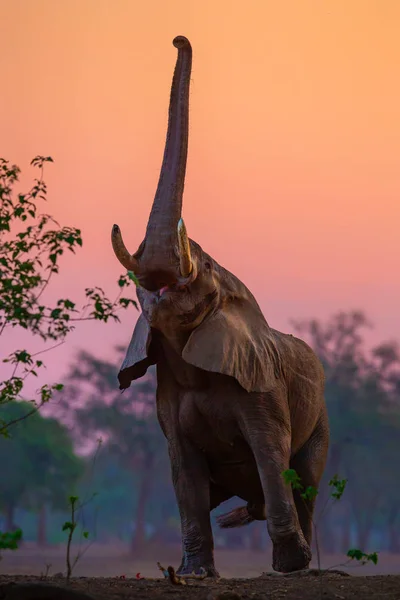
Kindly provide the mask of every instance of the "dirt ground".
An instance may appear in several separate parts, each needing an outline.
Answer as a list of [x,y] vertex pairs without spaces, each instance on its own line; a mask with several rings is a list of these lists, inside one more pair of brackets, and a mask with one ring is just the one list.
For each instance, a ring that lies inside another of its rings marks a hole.
[[[63,579],[51,578],[41,581],[39,577],[34,578],[25,576],[0,576],[0,597],[4,600],[158,600],[195,600],[317,600],[348,600],[352,599],[363,600],[371,599],[400,600],[400,576],[346,576],[325,573],[321,575],[287,576],[266,574],[257,578],[241,579],[222,579],[216,582],[208,581],[197,581],[184,585],[174,585],[167,579],[150,579],[138,580],[134,579],[92,578],[73,578],[67,588]],[[35,581],[37,587],[20,585],[29,582]],[[67,593],[62,594],[58,586],[62,586]],[[46,589],[49,585],[58,587]],[[77,594],[70,591],[81,592]]]
[[[328,556],[322,558],[322,567],[335,567],[350,574],[323,573],[313,572],[287,576],[271,573],[271,558],[269,553],[253,553],[249,551],[216,550],[216,563],[222,577],[218,582],[194,580],[184,585],[173,585],[169,580],[161,578],[157,565],[157,560],[166,567],[179,565],[180,547],[161,547],[147,548],[140,557],[132,558],[124,545],[92,545],[77,564],[69,588],[70,592],[66,595],[60,591],[59,586],[65,588],[65,547],[41,549],[32,544],[27,544],[15,553],[5,553],[0,563],[0,600],[85,600],[91,598],[98,600],[155,600],[162,599],[236,600],[241,599],[264,600],[340,600],[380,598],[387,600],[400,600],[400,556],[386,555],[380,556],[378,566],[368,565],[361,568],[342,567],[343,557]],[[24,588],[23,584],[29,581],[36,581],[36,588]],[[55,593],[46,587],[50,585],[57,586]],[[136,579],[137,572],[145,579]],[[72,557],[76,554],[77,548],[73,548]],[[77,592],[71,596],[72,590]]]

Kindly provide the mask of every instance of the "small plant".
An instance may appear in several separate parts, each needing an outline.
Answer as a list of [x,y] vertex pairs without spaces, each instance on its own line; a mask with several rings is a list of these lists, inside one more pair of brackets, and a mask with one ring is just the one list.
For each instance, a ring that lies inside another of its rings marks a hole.
[[378,562],[378,553],[376,552],[372,552],[374,553],[367,554],[358,549],[350,549],[347,553],[347,557],[348,557],[352,560],[356,559],[355,560],[359,561],[362,566],[368,562],[371,562],[376,565]]
[[[62,531],[68,531],[67,547],[66,552],[66,561],[67,569],[66,578],[69,582],[73,569],[78,561],[84,553],[79,551],[73,560],[71,560],[71,546],[74,533],[78,525],[78,515],[83,505],[78,503],[80,498],[77,496],[69,496],[70,520],[65,522],[62,527]],[[89,531],[83,531],[82,534],[83,538],[88,539],[89,535]]]
[[43,580],[47,579],[49,575],[50,570],[52,566],[52,564],[50,563],[46,563],[45,565],[45,569],[44,573],[43,570],[40,575],[40,579]]
[[[66,577],[67,582],[69,581],[73,570],[77,563],[93,543],[94,539],[83,548],[79,545],[78,551],[74,559],[71,559],[71,546],[75,530],[77,529],[82,510],[87,504],[93,500],[97,493],[94,493],[81,503],[78,496],[73,495],[69,496],[68,503],[70,511],[70,519],[63,524],[62,531],[67,531],[68,533],[66,553],[66,564],[67,568]],[[96,462],[102,443],[102,438],[97,439],[97,447],[92,459],[91,470],[92,477]],[[80,542],[89,538],[89,531],[86,530],[83,523]]]
[[[318,494],[318,489],[312,486],[304,487],[300,477],[294,469],[288,469],[282,472],[282,476],[286,484],[291,485],[292,489],[300,491],[300,497],[304,500],[306,508],[308,509],[307,502],[316,498]],[[335,502],[341,499],[347,484],[348,479],[340,479],[335,475],[329,482],[329,486],[333,488],[319,515],[318,520],[323,516],[332,501]],[[378,556],[377,552],[367,554],[358,549],[350,549],[347,553],[348,561],[334,566],[336,567],[348,565],[352,560],[356,560],[361,565],[371,562],[376,565],[378,561]],[[322,573],[321,564],[321,559],[319,546],[317,525],[316,521],[312,518],[312,524],[315,536],[315,540],[317,556],[318,568],[319,573]],[[329,567],[326,571],[333,569],[335,567]]]

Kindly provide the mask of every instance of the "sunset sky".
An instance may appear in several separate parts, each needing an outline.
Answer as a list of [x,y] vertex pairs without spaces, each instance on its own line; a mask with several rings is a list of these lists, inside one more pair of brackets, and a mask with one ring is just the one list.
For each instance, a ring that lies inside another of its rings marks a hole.
[[[132,253],[141,242],[157,184],[165,140],[170,86],[177,53],[171,42],[176,35],[186,35],[193,45],[193,62],[188,166],[184,199],[184,216],[189,235],[218,261],[244,281],[257,298],[270,325],[290,332],[290,318],[312,317],[325,319],[338,310],[363,309],[375,324],[373,340],[400,339],[400,78],[399,0],[169,0],[14,0],[1,3],[0,42],[2,86],[1,96],[0,155],[23,168],[21,188],[25,192],[36,175],[28,162],[37,154],[51,155],[56,163],[45,168],[50,198],[46,209],[63,224],[82,228],[84,246],[77,257],[66,257],[47,300],[65,296],[82,301],[84,286],[100,285],[111,297],[117,292],[115,281],[123,271],[113,254],[110,242],[111,225],[119,223]],[[84,348],[112,360],[114,344],[127,344],[138,313],[132,308],[119,325],[81,324],[63,347],[46,355],[51,377],[60,379],[77,348]],[[15,331],[13,341],[28,345]],[[38,349],[41,343],[34,341],[27,349]]]

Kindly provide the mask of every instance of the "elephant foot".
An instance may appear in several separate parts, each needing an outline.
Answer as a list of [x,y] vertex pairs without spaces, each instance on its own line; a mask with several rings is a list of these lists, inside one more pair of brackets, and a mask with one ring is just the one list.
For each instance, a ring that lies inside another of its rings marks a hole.
[[272,566],[274,570],[283,573],[287,573],[295,571],[307,569],[311,560],[312,556],[310,548],[302,534],[296,533],[289,537],[278,541],[273,544],[273,562]]
[[214,560],[206,560],[200,556],[192,556],[184,555],[180,566],[176,573],[180,576],[186,577],[190,577],[202,579],[206,578],[218,578],[220,577],[214,565]]

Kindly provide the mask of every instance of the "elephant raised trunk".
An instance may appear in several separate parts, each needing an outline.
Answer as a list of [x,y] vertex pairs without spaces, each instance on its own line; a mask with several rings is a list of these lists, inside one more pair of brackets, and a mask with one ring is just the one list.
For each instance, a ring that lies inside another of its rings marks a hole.
[[137,252],[133,256],[128,252],[123,242],[119,227],[114,225],[112,232],[112,242],[115,254],[124,267],[135,272],[141,284],[149,289],[158,289],[163,286],[170,285],[182,278],[188,277],[192,271],[192,264],[190,252],[190,245],[181,215],[188,145],[189,93],[192,58],[192,49],[189,41],[184,36],[178,36],[172,42],[178,50],[178,56],[175,68],[170,98],[168,128],[163,160],[157,189],[147,227],[145,239]]

